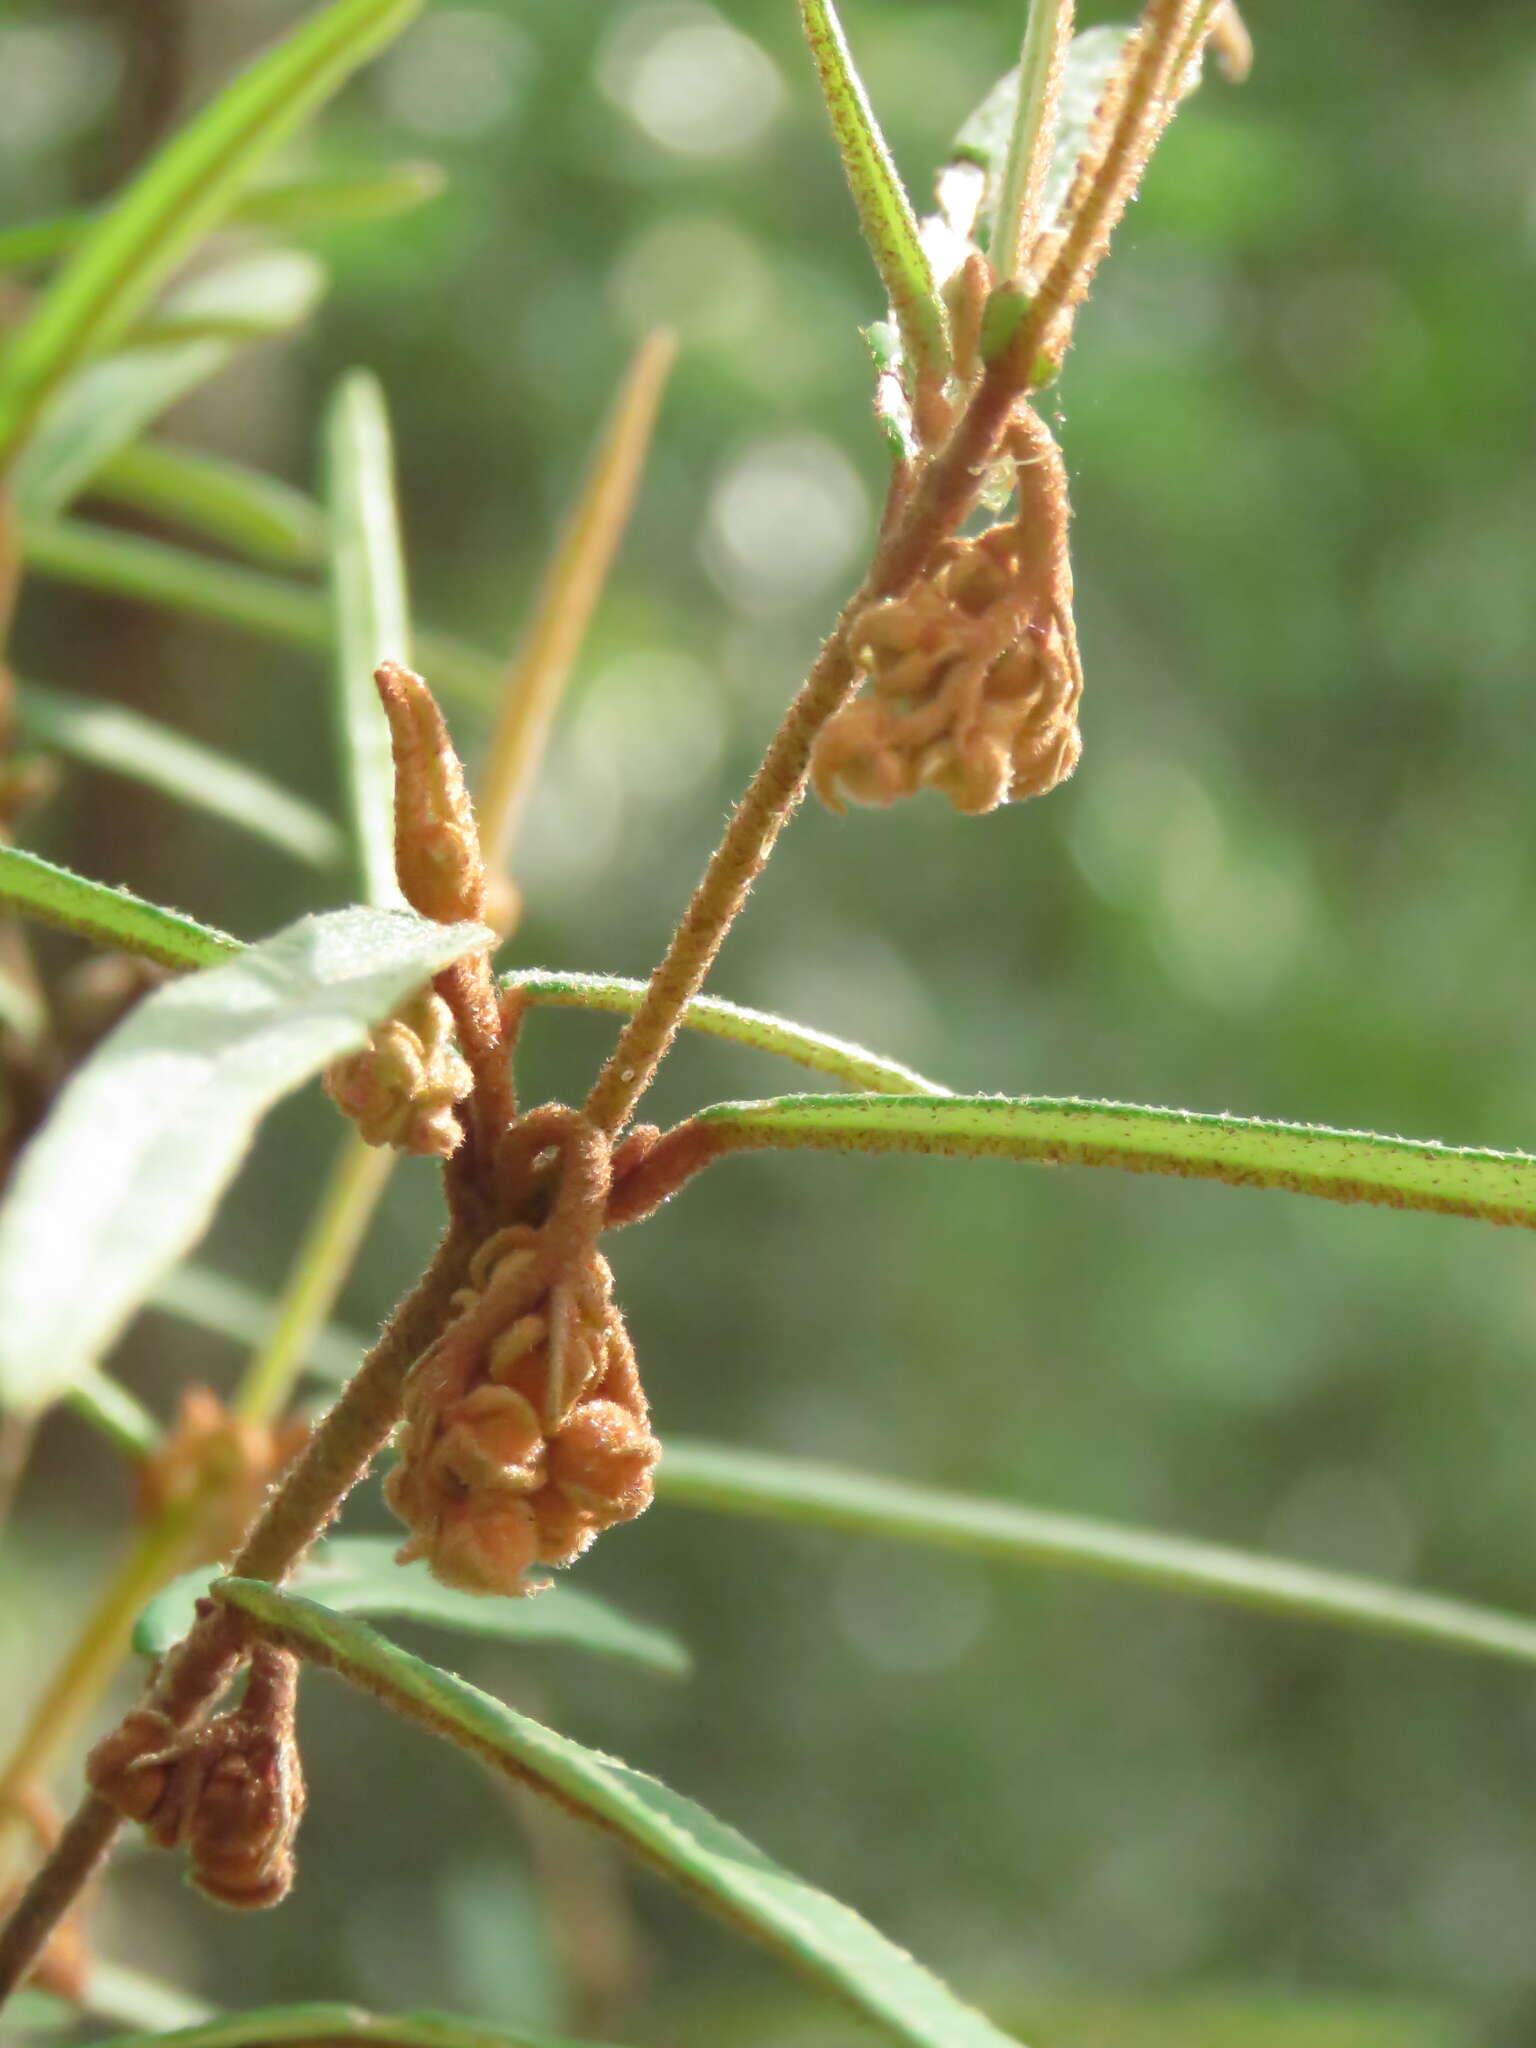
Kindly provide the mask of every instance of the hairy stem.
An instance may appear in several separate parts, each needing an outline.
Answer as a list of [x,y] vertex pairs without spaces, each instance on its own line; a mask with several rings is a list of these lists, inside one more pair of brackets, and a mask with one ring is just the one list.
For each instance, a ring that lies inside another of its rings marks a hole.
[[818,732],[845,703],[857,679],[849,631],[870,599],[898,593],[919,576],[939,544],[956,530],[971,509],[1022,386],[1017,376],[1001,363],[985,375],[942,450],[929,462],[878,545],[868,578],[844,607],[728,825],[638,1009],[626,1025],[586,1099],[585,1114],[612,1137],[626,1125],[678,1030],[781,830],[803,795],[811,749]]
[[636,1013],[627,1024],[586,1099],[585,1115],[611,1136],[624,1127],[676,1034],[686,1007],[698,994],[722,942],[770,854],[781,828],[803,795],[810,752],[816,734],[847,697],[854,680],[854,663],[848,644],[848,628],[867,595],[862,589],[839,618],[731,819]]
[[[417,1356],[433,1341],[447,1315],[452,1294],[462,1282],[478,1232],[452,1228],[416,1288],[400,1305],[376,1345],[255,1521],[230,1568],[240,1576],[279,1582],[295,1567],[364,1474],[398,1421],[405,1377]],[[32,1966],[51,1932],[109,1849],[119,1824],[116,1810],[94,1794],[87,1797],[22,1896],[0,1936],[0,2002]],[[242,1636],[226,1609],[207,1612],[166,1660],[149,1699],[182,1728],[198,1717],[227,1683],[241,1652]]]
[[147,1601],[181,1567],[187,1543],[208,1505],[208,1493],[201,1489],[193,1498],[179,1502],[144,1530],[101,1593],[73,1645],[34,1708],[0,1778],[0,1841],[6,1840],[22,1813],[24,1799],[76,1736],[126,1649],[134,1622]]
[[1111,235],[1133,193],[1155,145],[1177,102],[1176,84],[1180,60],[1201,7],[1201,0],[1149,0],[1137,31],[1136,54],[1114,129],[1086,196],[1073,217],[1064,240],[1003,360],[1022,389],[1033,380],[1035,360],[1057,322],[1083,299]]

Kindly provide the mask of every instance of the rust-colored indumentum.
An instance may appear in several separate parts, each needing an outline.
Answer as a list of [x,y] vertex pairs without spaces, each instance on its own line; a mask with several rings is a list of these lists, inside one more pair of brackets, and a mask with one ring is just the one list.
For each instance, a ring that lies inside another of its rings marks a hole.
[[856,619],[850,635],[867,689],[824,727],[812,757],[812,784],[829,807],[841,809],[844,801],[884,805],[929,786],[940,789],[960,812],[973,815],[1049,790],[1071,773],[1081,749],[1075,717],[1082,683],[1071,606],[1066,477],[1059,452],[1045,424],[1025,406],[1008,439],[1018,476],[1018,512],[978,536],[946,539],[921,578],[905,594],[872,603]]
[[354,1121],[364,1142],[426,1156],[450,1157],[462,1141],[463,1131],[454,1107],[472,1092],[473,1075],[454,1043],[452,1015],[440,995],[423,991],[376,1030],[365,1048],[332,1066],[324,1077],[325,1090],[341,1110]]
[[531,1159],[552,1148],[560,1178],[546,1222],[503,1226],[478,1248],[454,1305],[458,1313],[413,1373],[407,1388],[401,1462],[386,1483],[386,1498],[412,1531],[401,1558],[425,1557],[437,1578],[470,1591],[521,1594],[538,1588],[522,1575],[532,1566],[569,1564],[586,1549],[599,1531],[641,1513],[652,1498],[652,1473],[659,1454],[624,1320],[612,1298],[612,1273],[596,1246],[611,1179],[607,1142],[574,1111],[552,1106],[527,1115],[512,1142]]
[[86,1768],[90,1785],[125,1817],[140,1822],[158,1847],[188,1849],[192,1879],[209,1897],[236,1909],[260,1909],[280,1903],[293,1879],[293,1843],[305,1805],[305,1789],[293,1730],[298,1663],[289,1653],[263,1646],[252,1652],[250,1674],[241,1706],[187,1733],[178,1733],[165,1713],[150,1705],[139,1706],[92,1752]]

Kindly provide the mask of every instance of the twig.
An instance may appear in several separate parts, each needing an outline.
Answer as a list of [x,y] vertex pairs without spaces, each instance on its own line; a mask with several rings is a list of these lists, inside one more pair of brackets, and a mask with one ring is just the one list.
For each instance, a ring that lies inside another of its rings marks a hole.
[[[278,1583],[295,1567],[366,1471],[398,1420],[404,1380],[412,1364],[440,1330],[480,1232],[460,1223],[448,1233],[416,1288],[400,1305],[368,1357],[270,1499],[230,1566],[237,1575]],[[120,1820],[115,1809],[93,1794],[87,1796],[22,1896],[0,1935],[0,2003],[26,1975],[55,1926],[109,1850]],[[148,1699],[182,1728],[200,1714],[229,1680],[241,1651],[243,1636],[226,1609],[212,1609],[167,1658]]]

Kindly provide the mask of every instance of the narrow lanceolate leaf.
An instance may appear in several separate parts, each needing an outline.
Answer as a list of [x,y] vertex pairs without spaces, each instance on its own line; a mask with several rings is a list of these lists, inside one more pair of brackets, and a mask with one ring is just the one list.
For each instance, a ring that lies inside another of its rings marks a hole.
[[[156,1287],[146,1304],[223,1338],[244,1350],[260,1351],[268,1341],[277,1315],[278,1303],[242,1282],[197,1262],[185,1262],[165,1277]],[[363,1334],[329,1323],[309,1338],[305,1353],[305,1368],[315,1376],[339,1383],[349,1379],[370,1346]]]
[[[22,534],[23,559],[32,572],[107,593],[131,597],[239,629],[276,642],[326,652],[333,646],[332,609],[325,593],[293,580],[217,561],[184,549],[76,519],[27,521]],[[448,635],[421,630],[416,636],[419,658],[443,691],[482,708],[494,708],[502,686],[502,667],[494,658]]]
[[447,188],[447,174],[441,165],[428,160],[402,160],[392,164],[267,181],[249,189],[239,201],[233,217],[244,223],[287,229],[334,226],[385,219],[411,211],[439,197]]
[[267,840],[312,867],[332,871],[341,861],[345,845],[336,826],[318,809],[233,760],[130,710],[29,681],[22,684],[19,699],[20,729],[28,739],[105,770],[143,782],[184,803]]
[[334,0],[261,56],[192,121],[179,129],[85,237],[0,359],[0,468],[5,467],[52,393],[83,360],[114,346],[201,237],[219,224],[262,161],[419,11],[421,0]]
[[401,900],[394,864],[394,772],[389,728],[372,680],[375,668],[386,659],[408,665],[412,658],[404,566],[395,500],[392,447],[382,391],[372,375],[355,371],[342,381],[331,404],[326,427],[326,479],[331,541],[331,578],[335,625],[335,676],[343,761],[350,805],[351,837],[363,894],[371,903],[398,904]]
[[430,2012],[378,2015],[348,2005],[317,2003],[268,2007],[230,2014],[173,2032],[139,2033],[102,2040],[97,2048],[280,2048],[337,2048],[337,2044],[356,2043],[362,2048],[601,2048],[601,2044],[580,2042]]
[[492,940],[478,925],[438,925],[406,912],[354,909],[306,918],[221,965],[171,983],[144,1000],[74,1073],[42,1131],[24,1150],[0,1218],[0,1404],[33,1413],[67,1390],[81,1369],[93,1365],[167,1270],[199,1235],[269,1107],[354,1047],[408,993],[453,959]]
[[[435,198],[446,188],[446,173],[432,162],[407,160],[376,169],[262,181],[238,196],[227,213],[228,224],[299,228],[375,220],[408,211]],[[99,212],[79,211],[0,230],[0,269],[23,268],[49,262],[73,249],[95,228],[102,216]]]
[[[905,1066],[852,1043],[776,1016],[711,997],[698,997],[687,1006],[682,1019],[684,1027],[756,1050],[783,1056],[811,1070],[842,1080],[854,1088],[888,1093],[948,1097],[950,1090]],[[641,981],[553,970],[525,969],[503,977],[502,987],[517,991],[531,1006],[585,1009],[628,1017],[637,1011],[649,985]]]
[[1216,1180],[1232,1186],[1276,1189],[1337,1200],[1443,1213],[1536,1229],[1536,1155],[1471,1148],[1313,1126],[1073,1099],[980,1097],[916,1098],[807,1095],[716,1105],[695,1121],[721,1152],[765,1148],[987,1156],[1050,1164],[1092,1165]]
[[1536,1664],[1536,1620],[1468,1603],[1184,1538],[896,1481],[813,1461],[668,1439],[657,1488],[664,1501],[764,1519],[805,1523],[863,1535],[956,1550],[1003,1562],[1076,1571],[1308,1621],[1401,1637],[1441,1648]]
[[155,1417],[125,1388],[98,1369],[88,1368],[79,1374],[67,1398],[75,1412],[130,1457],[143,1458],[152,1455],[163,1442],[164,1432]]
[[123,890],[90,880],[15,847],[0,847],[0,901],[19,913],[71,931],[98,944],[132,952],[177,969],[194,969],[217,964],[241,952],[241,941]]
[[[333,1538],[318,1548],[294,1576],[291,1588],[332,1612],[415,1620],[451,1631],[516,1642],[571,1647],[634,1664],[663,1677],[686,1677],[692,1663],[686,1650],[669,1632],[630,1620],[594,1596],[560,1586],[528,1599],[490,1599],[441,1586],[421,1564],[402,1566],[395,1561],[397,1543],[383,1537]],[[195,1603],[208,1589],[211,1574],[206,1567],[176,1579],[145,1609],[134,1632],[133,1647],[141,1654],[157,1659],[185,1635],[193,1622]]]
[[475,797],[483,855],[493,874],[506,869],[556,712],[600,598],[638,490],[661,399],[676,352],[676,336],[668,329],[657,329],[643,337],[625,374],[577,499],[543,575],[524,638],[511,669]]
[[993,239],[993,268],[1001,283],[1018,278],[1031,245],[1042,224],[1042,196],[1054,149],[1059,95],[1073,20],[1073,0],[1030,0],[1015,93],[1015,115],[1003,167]]
[[779,1866],[728,1825],[656,1780],[548,1730],[479,1690],[383,1641],[364,1625],[252,1580],[221,1581],[217,1596],[257,1623],[261,1634],[329,1667],[478,1757],[494,1771],[546,1793],[617,1838],[661,1873],[837,1993],[895,2037],[921,2048],[1014,2048],[1005,2035],[851,1910]]
[[313,498],[278,479],[226,458],[168,442],[146,440],[118,449],[91,477],[92,497],[170,523],[253,560],[282,567],[315,565],[325,558],[327,522]]
[[[984,249],[991,248],[1012,138],[1018,123],[1021,71],[1016,67],[1001,78],[958,131],[949,161],[937,180],[940,211],[937,223],[924,223],[930,243],[939,227],[948,231],[941,239],[960,248],[971,239]],[[1120,62],[1129,30],[1115,27],[1095,27],[1075,35],[1067,52],[1058,88],[1054,145],[1041,196],[1038,220],[1042,232],[1059,226],[1062,208],[1106,87]]]
[[23,520],[57,513],[90,484],[100,467],[181,397],[222,369],[251,339],[288,331],[307,317],[323,293],[326,275],[313,258],[292,252],[276,251],[250,256],[193,280],[164,302],[165,329],[80,370],[56,394],[37,423],[13,470],[12,495]]
[[947,319],[920,237],[916,217],[859,77],[832,0],[801,0],[801,16],[863,232],[899,328],[909,373],[943,373],[950,363]]

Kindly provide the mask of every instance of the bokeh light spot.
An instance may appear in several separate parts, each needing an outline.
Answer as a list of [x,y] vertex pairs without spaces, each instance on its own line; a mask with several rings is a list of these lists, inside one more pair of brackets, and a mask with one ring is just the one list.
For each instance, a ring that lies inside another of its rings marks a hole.
[[779,70],[762,48],[706,5],[664,4],[641,7],[620,19],[599,53],[598,78],[603,89],[657,145],[681,155],[703,157],[740,154],[752,148],[771,125],[786,97]]
[[520,110],[537,61],[533,42],[522,28],[488,12],[471,8],[452,8],[433,13],[416,25],[385,59],[375,75],[376,89],[390,117],[418,134],[449,140],[470,141],[513,119]]
[[848,460],[831,442],[813,435],[789,435],[756,441],[725,470],[712,493],[704,540],[705,563],[721,589],[746,612],[773,612],[817,596],[846,576],[866,529],[868,509],[862,484]]

